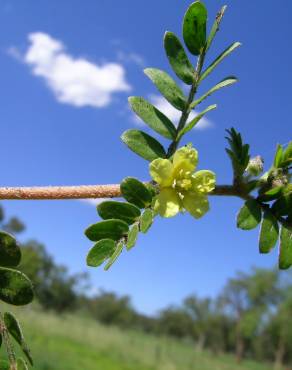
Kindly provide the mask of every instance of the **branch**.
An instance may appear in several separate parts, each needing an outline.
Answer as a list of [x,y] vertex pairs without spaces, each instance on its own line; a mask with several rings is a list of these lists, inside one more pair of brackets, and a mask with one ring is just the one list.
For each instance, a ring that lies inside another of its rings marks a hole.
[[[97,185],[75,186],[57,186],[35,187],[0,187],[0,199],[5,200],[51,200],[74,199],[114,198],[121,196],[120,188],[120,184],[114,184],[110,185]],[[244,198],[244,195],[239,192],[234,186],[228,185],[218,185],[210,195],[221,196],[236,196]]]
[[117,197],[121,195],[119,185],[90,185],[88,186],[56,186],[34,187],[4,187],[0,188],[0,199],[30,200],[50,200],[57,199],[55,200],[64,199],[76,199],[99,198],[110,198]]

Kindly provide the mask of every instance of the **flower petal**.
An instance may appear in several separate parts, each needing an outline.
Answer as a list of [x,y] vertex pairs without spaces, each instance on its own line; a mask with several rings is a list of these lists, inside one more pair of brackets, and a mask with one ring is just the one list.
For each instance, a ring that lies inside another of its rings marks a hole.
[[180,210],[181,205],[181,201],[178,195],[173,188],[165,188],[164,189],[163,188],[157,197],[156,197],[154,205],[154,210],[160,214],[160,216],[165,217],[172,217],[176,215]]
[[171,162],[167,159],[157,158],[159,159],[156,159],[150,163],[149,168],[150,174],[154,181],[155,181],[162,187],[169,187],[172,185],[173,181],[173,166]]
[[175,152],[173,159],[173,163],[176,174],[182,170],[185,172],[189,172],[187,171],[193,172],[195,169],[197,165],[198,161],[198,154],[197,150],[189,146],[185,146],[180,148]]
[[187,192],[184,197],[182,203],[183,201],[183,205],[185,208],[191,215],[197,219],[201,218],[209,209],[209,204],[207,196],[201,195],[200,195],[196,193]]
[[192,176],[192,190],[201,194],[206,194],[214,190],[216,182],[216,174],[211,171],[206,170],[202,170],[197,172]]

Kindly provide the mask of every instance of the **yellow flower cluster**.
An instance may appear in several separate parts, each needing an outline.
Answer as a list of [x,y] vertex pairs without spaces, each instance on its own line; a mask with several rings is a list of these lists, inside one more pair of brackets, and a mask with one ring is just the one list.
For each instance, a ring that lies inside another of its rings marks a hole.
[[198,151],[190,146],[186,146],[177,150],[174,155],[172,160],[159,158],[150,163],[150,174],[153,179],[160,187],[160,191],[154,201],[154,210],[163,217],[173,217],[180,211],[187,210],[194,218],[201,218],[209,209],[209,204],[207,194],[212,191],[215,187],[216,178],[214,173],[207,170],[195,171],[198,161]]

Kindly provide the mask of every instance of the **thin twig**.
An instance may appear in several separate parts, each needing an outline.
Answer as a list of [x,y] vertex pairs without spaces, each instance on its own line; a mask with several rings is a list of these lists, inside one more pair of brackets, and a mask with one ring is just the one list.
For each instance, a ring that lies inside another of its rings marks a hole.
[[[120,184],[112,184],[110,185],[64,186],[27,187],[0,187],[0,199],[5,200],[53,200],[76,199],[86,199],[109,198],[121,197]],[[244,197],[232,185],[218,185],[210,195],[225,196],[233,196]]]
[[110,198],[117,197],[121,195],[119,185],[91,185],[87,186],[56,186],[34,187],[4,187],[0,188],[0,199],[30,200],[61,199],[77,199],[100,198]]

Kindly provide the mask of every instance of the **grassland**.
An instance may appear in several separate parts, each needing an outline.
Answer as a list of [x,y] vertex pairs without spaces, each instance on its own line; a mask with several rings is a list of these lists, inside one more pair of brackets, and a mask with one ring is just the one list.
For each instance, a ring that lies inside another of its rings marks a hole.
[[272,370],[268,365],[247,361],[239,365],[235,363],[233,356],[220,355],[215,357],[213,354],[196,352],[191,343],[183,343],[167,338],[158,338],[141,333],[130,331],[123,331],[116,328],[105,327],[88,318],[70,315],[58,317],[52,314],[22,309],[16,313],[21,322],[32,351],[35,362],[34,369],[39,370]]

